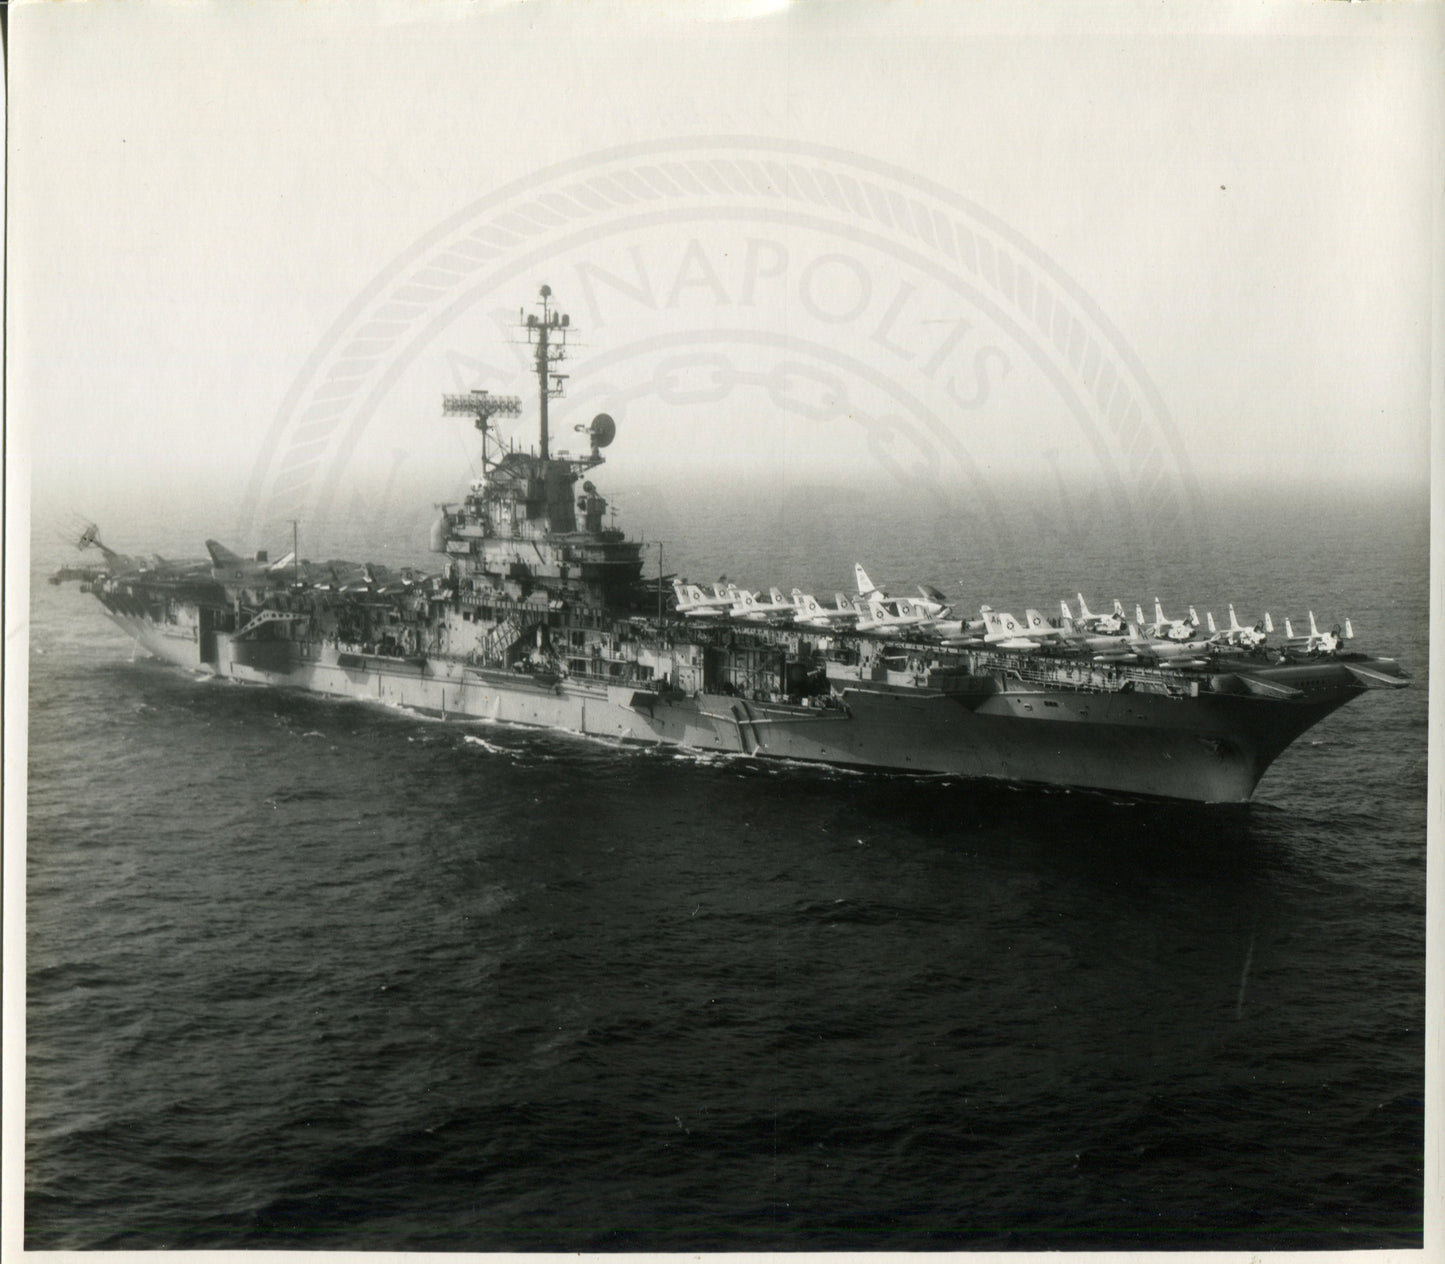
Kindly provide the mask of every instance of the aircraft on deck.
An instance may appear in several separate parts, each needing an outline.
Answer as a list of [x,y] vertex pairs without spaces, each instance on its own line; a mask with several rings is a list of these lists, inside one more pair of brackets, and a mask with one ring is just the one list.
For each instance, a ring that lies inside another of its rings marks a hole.
[[1136,605],[1136,618],[1139,627],[1143,628],[1148,637],[1154,639],[1181,642],[1192,639],[1199,625],[1199,621],[1191,606],[1188,619],[1169,619],[1164,615],[1160,601],[1156,596],[1154,611],[1156,620],[1151,624],[1145,624],[1142,608]]
[[409,568],[404,568],[394,578],[384,568],[380,568],[382,573],[378,575],[375,568],[367,564],[367,577],[378,586],[375,591],[382,596],[400,595],[412,590],[418,582],[418,576]]
[[121,554],[110,548],[99,538],[97,523],[87,522],[76,538],[66,536],[79,552],[91,549],[99,550],[104,560],[106,569],[112,573],[141,572],[177,578],[207,573],[209,562],[202,560],[173,561],[152,553],[148,558]]
[[[323,591],[340,593],[363,576],[364,569],[356,564],[343,561],[333,560],[323,564],[324,570],[321,578],[313,582],[315,587]],[[313,568],[307,567],[309,575]]]
[[1065,622],[1059,625],[1049,622],[1038,609],[1030,608],[1025,611],[1025,626],[1027,635],[1037,640],[1061,640],[1071,637],[1075,630],[1071,620],[1069,620],[1065,608]]
[[860,616],[858,611],[846,606],[842,593],[836,594],[837,605],[833,608],[824,606],[813,596],[795,588],[792,593],[794,609],[794,622],[800,625],[825,629],[856,624]]
[[208,539],[205,544],[211,559],[211,570],[213,578],[219,582],[268,584],[286,581],[288,571],[294,572],[296,559],[294,553],[289,553],[277,562],[269,562],[264,553],[259,553],[254,560],[242,558],[216,541]]
[[895,613],[887,609],[882,600],[875,596],[863,602],[860,598],[860,604],[864,605],[866,614],[861,611],[856,627],[859,632],[875,632],[886,633],[896,631],[900,633],[919,629],[927,620],[927,616],[920,612],[916,612],[905,615]]
[[[1079,616],[1074,622],[1075,629],[1079,631],[1108,635],[1123,635],[1127,630],[1127,618],[1122,605],[1117,599],[1113,603],[1113,612],[1109,614],[1096,614],[1090,611],[1082,593],[1077,594],[1079,606]],[[1060,602],[1065,618],[1071,618],[1067,602]]]
[[1308,615],[1310,630],[1308,635],[1295,635],[1289,619],[1285,619],[1286,647],[1291,653],[1313,655],[1333,654],[1340,648],[1345,640],[1353,639],[1353,628],[1350,620],[1346,619],[1343,626],[1335,624],[1328,633],[1320,633],[1314,614],[1311,610]]
[[718,593],[709,598],[698,585],[675,580],[673,585],[677,598],[677,611],[687,617],[720,617],[727,613],[727,608],[733,606],[735,598],[732,593]]
[[1117,633],[1091,633],[1079,630],[1079,625],[1069,621],[1068,625],[1073,630],[1058,643],[1072,650],[1084,650],[1098,658],[1110,656],[1132,657],[1133,653],[1129,646],[1129,624],[1126,619],[1123,629]]
[[405,589],[408,585],[401,581],[394,581],[389,572],[384,568],[377,567],[370,563],[363,563],[360,568],[360,574],[356,575],[356,568],[354,564],[349,568],[352,578],[338,589],[341,593],[351,595],[392,595]]
[[[904,617],[914,614],[921,613],[928,617],[946,617],[949,611],[944,594],[935,588],[919,584],[920,598],[893,598],[875,586],[860,563],[855,563],[855,577],[859,595],[864,601],[879,600],[892,614]],[[908,605],[907,612],[900,607]]]
[[970,645],[981,646],[985,644],[984,635],[987,627],[982,618],[974,620],[950,619],[938,619],[930,620],[921,626],[921,630],[930,640],[939,640],[946,646],[953,648]]
[[1229,627],[1221,630],[1217,629],[1212,613],[1207,614],[1207,624],[1211,640],[1219,644],[1247,649],[1254,649],[1264,644],[1268,634],[1274,631],[1271,617],[1267,612],[1263,619],[1251,628],[1239,624],[1234,606],[1230,603],[1228,607],[1230,623]]
[[883,603],[890,613],[899,619],[915,621],[921,625],[934,624],[947,610],[937,608],[937,603],[911,598],[895,598]]
[[82,552],[92,548],[99,550],[108,565],[115,570],[130,570],[139,569],[140,564],[139,560],[116,552],[104,544],[100,539],[98,533],[98,524],[92,522],[86,524],[74,542],[75,549]]
[[1142,661],[1153,662],[1167,660],[1182,663],[1186,661],[1204,662],[1213,648],[1206,640],[1200,639],[1181,641],[1157,637],[1148,629],[1140,630],[1137,624],[1130,622],[1128,626],[1128,634],[1122,643]]
[[727,612],[731,618],[754,622],[771,622],[780,621],[794,613],[794,605],[784,598],[779,590],[772,589],[769,602],[760,602],[757,595],[744,589],[737,589],[734,594],[734,602]]
[[1000,649],[1012,649],[1024,651],[1030,651],[1039,649],[1038,641],[1029,637],[1023,624],[1008,612],[995,612],[991,607],[983,606],[981,612],[985,628],[984,643]]

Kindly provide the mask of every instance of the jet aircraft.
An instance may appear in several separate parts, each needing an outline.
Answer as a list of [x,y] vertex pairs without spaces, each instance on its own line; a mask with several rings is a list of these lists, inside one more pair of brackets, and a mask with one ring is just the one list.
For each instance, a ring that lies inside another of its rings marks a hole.
[[1155,619],[1153,624],[1145,625],[1142,608],[1136,605],[1136,616],[1138,624],[1150,638],[1180,642],[1191,640],[1200,623],[1191,606],[1189,619],[1169,619],[1164,615],[1160,601],[1156,596],[1154,611]]
[[1264,644],[1267,638],[1267,634],[1273,631],[1272,621],[1268,613],[1253,628],[1239,624],[1234,606],[1231,602],[1228,607],[1230,624],[1228,628],[1217,630],[1212,613],[1207,615],[1207,624],[1213,641],[1223,645],[1234,646],[1246,649],[1254,649]]
[[[938,589],[923,585],[918,586],[922,598],[891,598],[881,589],[875,586],[860,563],[855,563],[855,577],[859,595],[865,602],[876,598],[893,614],[905,617],[909,614],[922,613],[927,616],[942,617],[948,615],[948,608],[943,595]],[[907,613],[899,607],[908,602],[909,609]]]
[[1342,629],[1338,623],[1328,632],[1322,633],[1318,628],[1314,613],[1309,611],[1309,635],[1295,635],[1289,619],[1285,619],[1286,641],[1287,649],[1294,653],[1301,653],[1309,655],[1326,655],[1338,651],[1345,640],[1352,639],[1354,635],[1351,621],[1346,619]]
[[292,552],[273,564],[266,560],[263,554],[252,560],[241,557],[216,541],[208,539],[205,543],[211,562],[212,575],[217,581],[235,583],[253,583],[269,584],[285,580],[287,572],[294,569],[295,556]]
[[687,617],[721,617],[734,602],[733,593],[717,593],[711,597],[707,596],[699,586],[681,581],[674,581],[674,589],[677,596],[677,611]]
[[887,609],[882,600],[875,596],[863,603],[867,614],[861,612],[856,629],[861,632],[901,632],[917,628],[926,621],[926,616],[919,611],[905,615],[892,612]]
[[792,594],[795,611],[794,620],[797,624],[815,627],[828,628],[857,623],[860,615],[855,609],[844,608],[845,604],[841,594],[836,595],[837,605],[831,609],[824,606],[813,596],[795,588]]
[[1027,608],[1025,614],[1025,624],[1028,636],[1038,640],[1059,640],[1069,637],[1074,630],[1071,619],[1062,625],[1051,624],[1037,609]]
[[734,602],[727,612],[732,618],[755,622],[779,622],[794,611],[792,603],[783,598],[781,592],[775,589],[770,594],[769,602],[760,602],[757,595],[745,589],[736,589],[734,596]]
[[1039,646],[1037,641],[1028,637],[1022,624],[1012,614],[996,612],[990,607],[983,606],[980,611],[986,628],[984,639],[985,643],[1000,649],[1011,649],[1025,651],[1037,650]]
[[[1121,603],[1116,599],[1113,603],[1113,614],[1096,614],[1090,611],[1082,593],[1077,594],[1079,606],[1079,617],[1075,622],[1076,629],[1085,632],[1120,635],[1127,631],[1127,618]],[[1065,618],[1070,617],[1067,602],[1061,602]]]

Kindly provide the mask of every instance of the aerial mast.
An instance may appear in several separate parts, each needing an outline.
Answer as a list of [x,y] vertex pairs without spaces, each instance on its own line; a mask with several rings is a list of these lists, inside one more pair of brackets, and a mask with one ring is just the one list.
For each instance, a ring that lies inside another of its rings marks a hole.
[[552,364],[561,362],[565,357],[566,332],[570,324],[568,315],[552,310],[550,303],[551,291],[549,286],[544,284],[540,289],[542,315],[528,314],[525,319],[529,341],[535,348],[535,362],[539,388],[540,422],[540,457],[549,459],[549,399],[562,397],[566,375],[552,372]]

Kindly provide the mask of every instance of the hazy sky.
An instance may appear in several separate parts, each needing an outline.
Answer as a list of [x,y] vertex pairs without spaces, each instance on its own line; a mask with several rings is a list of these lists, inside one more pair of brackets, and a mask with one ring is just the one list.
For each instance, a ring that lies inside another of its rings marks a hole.
[[[463,471],[468,435],[438,415],[439,392],[473,386],[527,390],[495,315],[532,301],[545,280],[578,323],[572,412],[557,404],[562,433],[603,405],[622,413],[611,478],[769,472],[788,478],[925,476],[988,496],[1021,478],[1102,478],[1141,503],[1220,473],[1423,481],[1427,464],[1435,201],[1440,152],[1441,6],[1285,4],[1020,7],[915,3],[687,6],[639,4],[20,4],[11,11],[9,395],[13,455],[29,436],[37,478],[97,497],[118,486],[231,488],[269,513],[325,501],[399,466],[423,482]],[[371,359],[350,386],[339,348],[361,339]]]

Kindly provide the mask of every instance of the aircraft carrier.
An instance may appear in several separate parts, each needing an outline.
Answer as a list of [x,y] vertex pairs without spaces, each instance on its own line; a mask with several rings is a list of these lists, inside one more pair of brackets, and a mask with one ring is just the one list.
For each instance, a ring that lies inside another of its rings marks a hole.
[[939,591],[921,585],[918,597],[889,596],[856,569],[857,594],[824,601],[795,589],[787,595],[643,574],[642,545],[606,523],[608,502],[588,478],[616,434],[612,418],[600,413],[585,428],[588,452],[552,452],[548,403],[560,396],[569,322],[543,286],[537,309],[521,319],[538,377],[539,443],[525,451],[499,437],[495,419],[521,415],[521,399],[480,391],[444,396],[444,413],[472,417],[481,437],[482,473],[461,503],[442,507],[429,544],[446,559],[434,573],[391,572],[366,564],[241,557],[208,540],[208,559],[190,563],[119,555],[87,527],[79,543],[102,554],[100,564],[64,568],[53,581],[78,580],[140,647],[183,668],[249,683],[391,704],[449,720],[538,726],[616,740],[683,746],[744,756],[1066,787],[1126,795],[1225,803],[1247,802],[1269,765],[1291,742],[1336,709],[1371,689],[1402,687],[1408,679],[1396,661],[1350,651],[1351,627],[1274,634],[1272,621],[1218,628],[1212,616],[1168,619],[1156,600],[1153,622],[1117,603],[1108,615],[1061,603],[1059,617],[1028,610],[1022,619],[983,606],[976,617],[958,617]]

